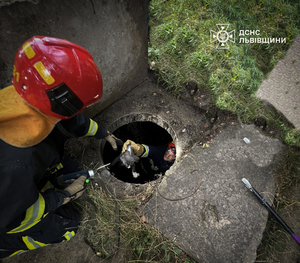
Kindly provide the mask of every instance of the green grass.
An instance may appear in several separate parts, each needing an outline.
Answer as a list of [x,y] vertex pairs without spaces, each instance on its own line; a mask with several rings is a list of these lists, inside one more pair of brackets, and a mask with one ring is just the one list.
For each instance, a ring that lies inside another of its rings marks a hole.
[[[251,123],[256,117],[265,117],[269,123],[279,128],[282,141],[290,145],[300,146],[300,134],[292,125],[272,111],[265,109],[261,101],[255,97],[255,93],[265,77],[285,54],[296,36],[300,31],[299,13],[300,5],[299,1],[268,0],[262,1],[229,0],[225,1],[218,0],[212,1],[198,0],[152,0],[150,6],[150,40],[148,52],[149,63],[155,61],[155,71],[159,81],[165,88],[176,96],[180,98],[182,86],[189,81],[197,82],[199,89],[207,89],[211,94],[213,103],[221,109],[228,110],[238,114],[244,123]],[[216,49],[216,43],[210,43],[210,30],[217,30],[216,24],[231,24],[227,31],[236,30],[236,43],[230,43],[230,49]],[[239,36],[240,30],[260,30],[259,38],[286,38],[286,43],[256,43],[252,44],[240,43]]]
[[[300,151],[293,147],[289,147],[286,158],[286,162],[277,175],[276,180],[277,191],[274,202],[275,209],[280,216],[282,216],[281,212],[286,215],[288,214],[293,216],[298,221],[297,216],[293,215],[297,211],[299,211],[300,205],[300,200],[295,199],[294,195],[295,191],[299,191],[300,181]],[[257,258],[257,262],[278,262],[278,258],[276,261],[276,253],[286,254],[288,259],[289,254],[295,254],[300,255],[299,252],[298,247],[295,249],[291,248],[290,242],[294,242],[291,237],[283,228],[279,222],[272,216],[270,215],[262,241],[258,249]],[[299,237],[299,224],[295,223],[298,228],[292,228]]]

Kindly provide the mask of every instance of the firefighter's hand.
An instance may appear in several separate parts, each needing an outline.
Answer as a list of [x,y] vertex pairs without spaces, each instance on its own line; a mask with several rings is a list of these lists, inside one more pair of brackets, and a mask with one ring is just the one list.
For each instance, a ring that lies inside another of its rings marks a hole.
[[122,151],[123,152],[125,152],[127,149],[127,145],[128,147],[129,143],[133,151],[136,156],[140,156],[142,155],[144,151],[144,147],[140,144],[138,144],[130,140],[128,140],[123,144]]
[[80,176],[79,178],[74,181],[74,182],[64,189],[64,190],[68,192],[68,197],[64,198],[64,200],[63,204],[65,204],[72,200],[74,200],[80,197],[83,193],[85,189],[85,184],[87,177],[85,176]]
[[117,149],[117,145],[122,145],[123,143],[123,141],[116,137],[108,131],[108,135],[109,134],[106,138],[105,136],[105,140],[109,142],[114,150],[117,151],[118,147]]

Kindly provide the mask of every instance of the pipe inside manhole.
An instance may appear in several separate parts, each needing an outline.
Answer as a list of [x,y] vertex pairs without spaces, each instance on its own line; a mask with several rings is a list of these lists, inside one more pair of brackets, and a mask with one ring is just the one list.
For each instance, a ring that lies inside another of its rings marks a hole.
[[[136,143],[155,146],[161,145],[166,146],[169,142],[173,141],[172,136],[164,129],[158,125],[154,123],[149,121],[143,122],[133,122],[122,126],[115,130],[113,134],[124,142],[129,139]],[[155,170],[151,169],[151,163],[149,158],[140,158],[139,162],[136,165],[136,171],[141,175],[135,179],[132,174],[132,170],[125,167],[119,162],[117,164],[110,168],[110,171],[113,176],[125,182],[131,183],[142,184],[155,180],[159,175]],[[103,159],[104,163],[111,163],[120,155],[122,148],[121,146],[118,146],[118,151],[113,150],[109,143],[105,143],[103,150]]]

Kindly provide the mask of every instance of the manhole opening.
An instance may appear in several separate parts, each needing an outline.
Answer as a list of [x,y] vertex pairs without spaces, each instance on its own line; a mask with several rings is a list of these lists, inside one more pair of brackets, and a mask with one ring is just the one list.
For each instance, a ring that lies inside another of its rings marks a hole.
[[[129,139],[136,143],[150,145],[154,146],[161,145],[165,146],[171,141],[173,140],[170,134],[164,129],[158,125],[152,122],[147,121],[145,122],[133,122],[122,126],[115,130],[114,135],[119,138],[124,142]],[[143,184],[156,179],[160,175],[152,169],[148,158],[140,158],[140,161],[136,165],[136,171],[141,175],[135,179],[132,174],[132,170],[125,167],[119,162],[109,169],[112,175],[122,181],[130,183]],[[110,145],[110,144],[106,142],[103,149],[103,159],[104,163],[110,163],[121,154],[122,147],[118,145],[118,151],[114,151]]]

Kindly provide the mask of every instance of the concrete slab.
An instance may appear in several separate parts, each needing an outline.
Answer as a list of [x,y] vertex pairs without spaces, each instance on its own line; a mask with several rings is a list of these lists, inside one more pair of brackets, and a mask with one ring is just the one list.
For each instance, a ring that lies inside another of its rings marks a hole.
[[[284,148],[279,141],[262,135],[253,125],[240,127],[231,114],[212,108],[201,109],[201,104],[194,105],[194,99],[187,100],[177,99],[158,87],[152,80],[147,80],[129,92],[116,102],[112,104],[94,118],[100,124],[107,126],[112,133],[120,127],[131,122],[148,121],[156,124],[168,131],[174,140],[178,150],[178,156],[174,165],[163,178],[146,184],[136,184],[126,183],[111,175],[107,170],[103,169],[96,172],[95,180],[101,179],[110,190],[120,198],[148,191],[148,187],[157,189],[143,210],[148,223],[158,228],[164,235],[175,243],[198,262],[221,263],[234,262],[251,263],[255,261],[257,248],[262,237],[268,217],[268,212],[255,198],[244,185],[241,180],[244,176],[271,204],[275,190],[273,178],[280,160],[281,154]],[[81,239],[75,236],[70,242],[31,251],[3,262],[8,263],[31,262],[76,262],[101,262],[99,258],[93,256],[91,252]],[[93,169],[104,164],[102,146],[106,142],[90,138],[72,139],[65,145],[83,166]],[[250,140],[250,144],[246,144],[243,140],[244,136]],[[107,262],[124,262],[113,259]]]
[[[284,147],[279,140],[272,139],[264,135],[253,125],[242,127],[236,123],[230,121],[224,116],[225,112],[211,113],[209,107],[205,110],[193,106],[193,97],[189,101],[177,99],[168,94],[149,81],[145,81],[95,117],[98,122],[104,124],[113,132],[119,127],[131,122],[142,121],[151,121],[166,129],[171,135],[178,149],[179,155],[175,164],[167,173],[161,183],[156,183],[158,189],[142,211],[148,223],[154,226],[168,238],[199,262],[221,263],[232,262],[236,263],[241,262],[247,263],[254,262],[256,258],[256,251],[262,237],[268,217],[268,212],[255,198],[244,185],[241,180],[244,176],[272,204],[275,188],[273,178],[280,163]],[[100,176],[110,189],[120,193],[120,198],[135,191],[145,191],[150,184],[140,185],[125,183],[110,175],[106,170],[102,170]],[[86,147],[84,163],[90,162],[94,152],[88,153]],[[225,123],[229,126],[219,134],[218,130]],[[250,144],[246,144],[243,140],[244,136],[250,140]],[[211,142],[209,147],[203,147],[207,141]],[[103,165],[100,153],[100,165]],[[81,157],[80,150],[76,155]],[[212,135],[213,130],[218,131]]]
[[[261,193],[268,202],[272,203],[275,188],[273,178],[283,147],[280,142],[262,135],[254,125],[240,127],[230,126],[219,135],[208,148],[202,148],[196,145],[184,156],[182,160],[169,170],[168,176],[165,177],[152,198],[146,205],[143,212],[148,223],[158,228],[162,233],[196,260],[201,263],[208,262],[221,263],[232,262],[236,263],[241,262],[246,263],[255,261],[257,248],[261,240],[268,216],[267,210],[261,205],[244,185],[241,180],[245,178]],[[245,136],[251,142],[247,145],[243,140]]]
[[256,94],[257,97],[271,104],[280,112],[294,125],[296,129],[300,130],[300,61],[300,34],[295,38],[294,42],[287,52],[285,58],[279,61],[275,68],[271,72],[267,79],[263,81]]

